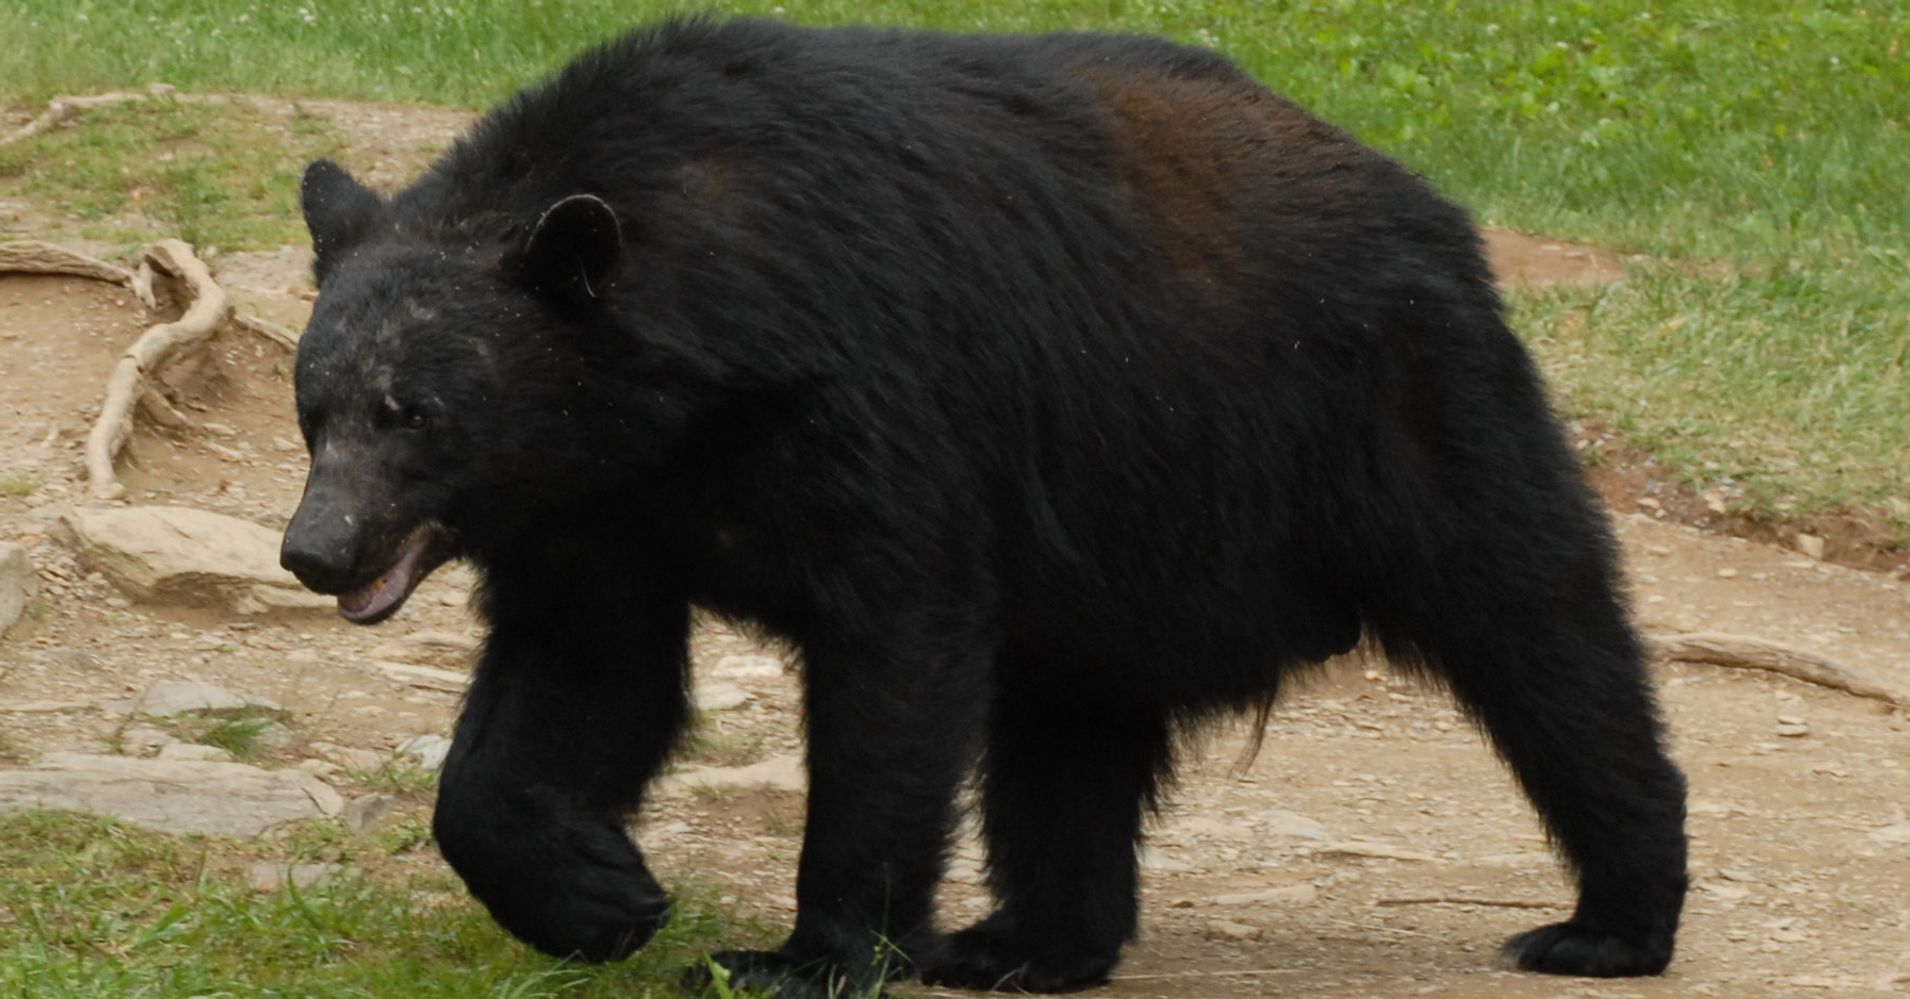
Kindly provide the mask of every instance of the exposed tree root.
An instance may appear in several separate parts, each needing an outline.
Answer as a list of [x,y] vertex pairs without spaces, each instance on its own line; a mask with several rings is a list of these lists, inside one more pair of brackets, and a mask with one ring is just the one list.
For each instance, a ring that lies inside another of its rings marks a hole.
[[24,273],[78,276],[132,287],[135,276],[132,271],[51,243],[35,241],[0,242],[0,273]]
[[[94,497],[116,499],[125,493],[114,472],[114,462],[130,434],[132,413],[136,408],[156,423],[174,429],[192,429],[196,425],[153,386],[152,379],[159,369],[201,348],[226,320],[289,351],[296,350],[298,336],[284,327],[249,313],[234,313],[229,297],[188,244],[171,238],[144,248],[137,270],[130,270],[54,244],[35,241],[0,243],[0,273],[52,274],[88,278],[129,287],[150,310],[158,305],[151,284],[160,275],[179,283],[189,306],[180,319],[150,327],[121,357],[109,378],[100,416],[88,436],[85,461]],[[100,95],[138,100],[144,95]]]
[[1910,694],[1892,690],[1860,672],[1815,654],[1759,638],[1715,632],[1651,635],[1648,640],[1656,656],[1669,660],[1765,670],[1805,682],[1902,707],[1910,707]]
[[114,470],[114,461],[130,435],[133,408],[149,389],[148,379],[174,358],[201,348],[227,317],[231,308],[228,294],[213,280],[206,266],[183,241],[168,239],[147,247],[143,252],[144,260],[177,280],[189,294],[191,304],[179,320],[152,326],[122,355],[108,381],[101,412],[86,442],[86,462],[91,491],[97,499],[115,499],[125,494]]

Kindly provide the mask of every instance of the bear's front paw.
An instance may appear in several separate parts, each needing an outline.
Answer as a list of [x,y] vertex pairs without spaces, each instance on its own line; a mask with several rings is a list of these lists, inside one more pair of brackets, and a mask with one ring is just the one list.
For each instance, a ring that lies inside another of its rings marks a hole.
[[1511,937],[1502,947],[1502,958],[1507,965],[1518,970],[1582,977],[1624,977],[1656,975],[1664,971],[1673,955],[1670,934],[1664,934],[1663,939],[1642,941],[1574,922],[1564,922],[1545,926]]
[[435,831],[441,852],[502,927],[531,946],[554,956],[601,962],[623,959],[645,944],[668,920],[672,904],[619,824],[574,814],[560,803],[543,803],[543,808],[495,809],[483,816],[472,814],[468,796],[441,793]]
[[601,866],[591,867],[579,866],[555,874],[551,886],[564,897],[550,897],[522,929],[498,916],[501,923],[544,953],[595,963],[621,960],[642,947],[667,923],[671,912],[671,901],[645,870]]

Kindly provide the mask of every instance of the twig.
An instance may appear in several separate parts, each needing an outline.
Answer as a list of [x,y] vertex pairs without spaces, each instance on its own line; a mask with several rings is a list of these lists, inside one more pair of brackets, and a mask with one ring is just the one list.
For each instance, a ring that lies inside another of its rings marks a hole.
[[1557,903],[1531,900],[1457,896],[1425,896],[1413,897],[1380,898],[1373,903],[1378,906],[1436,905],[1465,905],[1527,909],[1558,909],[1564,907]]
[[0,242],[0,273],[29,273],[77,276],[131,287],[134,281],[134,272],[90,256],[50,243],[35,241]]
[[126,492],[114,473],[114,461],[130,434],[132,410],[145,391],[147,378],[177,356],[202,346],[231,311],[227,293],[212,278],[206,266],[183,241],[167,239],[148,247],[144,252],[146,261],[177,278],[191,292],[191,305],[179,320],[152,326],[122,355],[109,379],[101,412],[87,439],[86,460],[92,495],[100,499],[116,499]]
[[1648,640],[1656,655],[1669,660],[1764,670],[1805,682],[1902,707],[1910,707],[1910,694],[1892,690],[1860,672],[1815,654],[1759,638],[1715,632],[1652,635]]

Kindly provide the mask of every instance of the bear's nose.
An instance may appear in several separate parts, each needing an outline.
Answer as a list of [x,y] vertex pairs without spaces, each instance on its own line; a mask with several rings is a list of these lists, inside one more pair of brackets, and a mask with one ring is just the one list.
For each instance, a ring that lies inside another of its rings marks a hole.
[[286,532],[281,547],[280,565],[295,575],[303,585],[317,592],[333,594],[349,589],[354,582],[355,518],[339,509],[322,494],[309,494],[301,504]]

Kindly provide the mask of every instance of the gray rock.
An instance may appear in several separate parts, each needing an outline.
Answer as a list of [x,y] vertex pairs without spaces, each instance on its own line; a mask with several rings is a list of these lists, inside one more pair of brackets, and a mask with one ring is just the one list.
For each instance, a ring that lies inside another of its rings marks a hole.
[[310,743],[310,749],[326,760],[350,770],[363,772],[376,771],[386,762],[386,756],[371,750],[346,746],[320,741]]
[[761,787],[778,790],[801,791],[806,785],[806,775],[801,757],[793,754],[772,757],[751,765],[739,767],[696,767],[666,778],[660,782],[658,793],[666,795],[685,792],[693,787],[720,788],[750,788]]
[[156,759],[163,761],[197,761],[230,762],[234,759],[228,750],[215,746],[178,742],[160,747]]
[[432,734],[415,736],[399,746],[398,755],[409,759],[428,770],[436,770],[442,766],[451,747],[451,741],[443,736]]
[[281,706],[270,699],[238,694],[213,685],[193,682],[166,681],[153,684],[126,705],[132,713],[158,717],[170,717],[194,711],[235,710],[252,707],[275,711]]
[[316,884],[342,869],[340,864],[333,863],[291,864],[260,861],[251,865],[247,872],[247,884],[256,892],[267,893],[283,890],[288,882],[295,888],[304,889]]
[[304,590],[291,575],[278,566],[279,533],[247,520],[184,507],[152,507],[70,509],[60,517],[56,533],[72,548],[88,571],[98,572],[134,599],[146,602],[214,607],[246,614],[281,610],[332,611],[336,601]]
[[734,684],[719,682],[698,684],[695,693],[695,702],[697,710],[703,712],[719,712],[742,706],[752,700],[754,695]]
[[269,771],[237,763],[150,760],[72,753],[50,753],[29,769],[0,772],[0,814],[36,808],[105,815],[164,833],[252,837],[283,823],[336,816],[345,806],[337,792],[319,779],[294,771]]
[[117,743],[123,753],[132,756],[147,756],[179,741],[169,733],[151,726],[143,725],[130,725],[119,732]]
[[344,808],[343,819],[348,829],[360,833],[373,831],[389,823],[397,817],[398,799],[390,795],[379,793],[372,793],[353,799]]
[[36,591],[37,579],[24,546],[8,542],[0,542],[0,637],[21,617],[27,602]]

